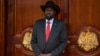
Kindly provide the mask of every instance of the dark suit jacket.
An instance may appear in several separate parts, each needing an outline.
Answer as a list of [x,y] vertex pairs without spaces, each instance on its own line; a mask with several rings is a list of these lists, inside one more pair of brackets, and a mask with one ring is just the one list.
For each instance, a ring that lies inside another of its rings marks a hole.
[[66,38],[66,28],[64,23],[55,19],[54,18],[53,24],[51,30],[50,36],[48,42],[45,42],[45,23],[46,23],[45,19],[40,19],[42,20],[38,20],[34,26],[32,36],[32,42],[31,40],[32,47],[36,55],[36,56],[40,54],[41,52],[42,54],[45,53],[43,54],[47,53],[51,53],[52,55],[53,56],[60,56],[63,50],[66,46],[67,42],[66,41],[67,36]]

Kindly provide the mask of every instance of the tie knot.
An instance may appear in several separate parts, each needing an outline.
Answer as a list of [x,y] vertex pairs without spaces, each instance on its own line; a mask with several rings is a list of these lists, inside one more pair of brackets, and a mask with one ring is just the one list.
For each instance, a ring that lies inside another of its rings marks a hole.
[[49,24],[50,24],[50,21],[46,22]]

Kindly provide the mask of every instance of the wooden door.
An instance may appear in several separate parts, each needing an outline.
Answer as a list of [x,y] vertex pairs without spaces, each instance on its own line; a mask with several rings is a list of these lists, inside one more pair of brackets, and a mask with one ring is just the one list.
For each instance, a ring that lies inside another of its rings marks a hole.
[[[99,56],[100,54],[99,50],[99,46],[92,51],[86,52],[88,51],[83,50],[82,48],[78,46],[79,44],[77,42],[79,38],[80,33],[86,31],[87,29],[91,29],[89,30],[95,32],[98,36],[98,37],[95,37],[99,40],[100,38],[99,38],[99,34],[100,26],[99,22],[100,8],[99,3],[100,1],[98,0],[53,0],[55,3],[59,5],[61,9],[61,13],[57,16],[59,19],[64,21],[67,27],[68,35],[68,41],[67,41],[68,43],[66,48],[63,53],[63,56]],[[8,19],[6,24],[7,30],[6,29],[7,41],[7,51],[6,49],[7,53],[6,56],[34,56],[34,53],[24,47],[22,43],[23,39],[23,35],[28,31],[31,32],[31,29],[35,22],[35,21],[44,17],[43,13],[40,8],[40,5],[45,4],[45,2],[48,0],[8,0],[7,13],[8,13],[7,16]],[[92,26],[87,26],[87,25],[91,25]],[[98,42],[99,44],[100,42],[98,40]]]
[[[99,21],[100,21],[99,17],[100,18],[100,3],[99,2],[100,2],[100,0],[69,0],[69,20],[68,20],[68,25],[69,27],[68,27],[69,29],[68,29],[68,36],[70,37],[68,39],[70,40],[68,42],[69,43],[67,48],[67,52],[66,52],[67,54],[66,54],[67,56],[100,56],[100,52],[99,51],[100,51],[99,47],[100,48],[100,41],[99,40],[100,40],[100,35],[99,34],[100,34],[100,22]],[[98,40],[97,40],[99,44],[97,44],[96,48],[93,48],[92,50],[90,50],[91,49],[91,46],[94,46],[94,44],[95,42],[92,42],[92,40],[97,41],[95,40],[97,38]],[[94,33],[97,35],[97,37],[95,37],[95,39],[92,39],[94,37],[92,36]],[[89,38],[89,35],[91,35],[90,39],[86,40],[87,38]],[[77,42],[81,40],[81,44],[79,44],[79,42]],[[84,36],[82,37],[82,35],[81,34],[83,34]],[[93,34],[90,34],[90,33],[93,33]],[[84,32],[85,34],[83,34]],[[88,35],[88,37],[86,35]],[[89,30],[89,32],[88,31]],[[88,34],[89,33],[89,35]],[[90,40],[91,39],[91,41]],[[86,41],[84,42],[84,41]],[[87,42],[89,42],[87,43]],[[84,44],[84,43],[86,43]],[[90,44],[91,43],[91,45]],[[87,48],[87,47],[89,47]],[[98,47],[97,47],[98,46]],[[94,50],[93,50],[94,49]]]
[[[43,12],[40,8],[40,5],[42,5],[46,3],[46,1],[49,1],[47,0],[8,0],[8,4],[7,9],[8,9],[7,11],[8,15],[7,16],[8,20],[7,21],[7,26],[6,24],[7,28],[7,43],[6,41],[7,45],[7,54],[5,55],[10,56],[34,56],[34,53],[30,51],[23,47],[25,46],[22,45],[23,37],[23,32],[28,30],[24,30],[26,29],[33,26],[36,20],[38,20],[44,18],[44,16]],[[68,5],[68,0],[52,0],[61,7],[61,14],[60,12],[59,16],[56,17],[61,18],[63,19],[59,19],[65,21],[67,24],[67,20],[68,16],[66,18],[66,15],[68,15],[68,7],[67,9]]]

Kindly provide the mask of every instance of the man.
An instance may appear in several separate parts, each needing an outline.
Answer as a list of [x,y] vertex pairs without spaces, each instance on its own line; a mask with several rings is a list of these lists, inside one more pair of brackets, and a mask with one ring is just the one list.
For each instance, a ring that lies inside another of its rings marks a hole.
[[61,54],[64,49],[65,48],[67,43],[66,42],[66,28],[63,22],[59,21],[53,17],[56,15],[60,12],[60,8],[51,1],[47,1],[46,4],[47,5],[42,5],[41,8],[45,15],[45,18],[37,21],[35,25],[34,26],[32,35],[32,39],[31,44],[32,44],[32,48],[34,51],[36,55],[37,56],[61,56]]

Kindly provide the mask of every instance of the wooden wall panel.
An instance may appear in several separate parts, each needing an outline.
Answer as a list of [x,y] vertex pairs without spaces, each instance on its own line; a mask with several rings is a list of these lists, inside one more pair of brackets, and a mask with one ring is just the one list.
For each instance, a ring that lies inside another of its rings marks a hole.
[[4,36],[5,32],[4,34],[5,30],[4,31],[5,27],[4,24],[5,26],[4,19],[5,18],[4,15],[5,17],[4,13],[5,15],[4,10],[4,0],[0,0],[0,56],[4,56],[5,47],[4,43],[5,45],[5,34]]
[[14,23],[15,25],[14,18],[14,12],[13,14],[14,7],[13,9],[14,5],[14,0],[5,0],[6,4],[5,8],[6,14],[5,13],[6,17],[5,20],[6,18],[5,22],[7,22],[5,24],[6,28],[5,26],[6,30],[5,28],[6,41],[6,52],[5,56],[13,56],[13,52],[12,54],[13,50],[13,43],[14,29]]
[[99,4],[100,1],[98,0],[69,0],[69,20],[70,30],[70,34],[73,34],[74,33],[83,26],[90,25],[94,26],[100,29],[100,22],[99,24],[100,18],[99,20],[100,14],[100,5],[99,7],[100,3]]
[[[15,12],[14,10],[15,18],[15,34],[17,34],[22,31],[22,29],[26,28],[24,27],[32,26],[35,22],[37,20],[43,18],[43,14],[42,16],[43,13],[40,9],[40,4],[41,6],[42,2],[33,0],[15,0]],[[46,0],[44,0],[44,1],[45,1]]]
[[96,0],[92,0],[92,7],[91,11],[92,9],[91,16],[93,25],[94,25],[100,29],[100,2],[99,4],[100,0],[98,0],[94,1]]
[[[89,52],[91,53],[87,52],[86,53],[84,52],[79,51],[79,48],[77,48],[78,44],[77,46],[77,40],[79,36],[74,36],[78,34],[76,33],[79,33],[80,30],[83,29],[84,26],[88,26],[89,25],[97,28],[99,32],[100,30],[100,21],[99,23],[100,19],[99,20],[100,16],[100,2],[99,4],[100,0],[69,0],[69,25],[68,23],[69,27],[69,42],[70,40],[67,50],[68,54],[66,55],[71,56],[99,56],[100,55],[100,51],[99,53],[100,49],[99,48],[93,52]],[[100,38],[99,36],[98,39]]]

